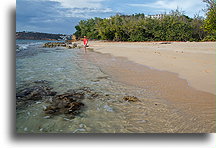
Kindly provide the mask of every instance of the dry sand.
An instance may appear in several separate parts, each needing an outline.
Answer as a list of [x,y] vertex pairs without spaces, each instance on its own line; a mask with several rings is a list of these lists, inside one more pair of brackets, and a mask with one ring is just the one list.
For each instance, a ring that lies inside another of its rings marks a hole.
[[216,50],[215,52],[216,42],[173,42],[166,44],[162,44],[166,42],[109,42],[95,41],[90,43],[90,47],[93,47],[95,51],[103,53],[108,53],[114,56],[121,57],[125,57],[131,61],[140,64],[159,70],[171,72],[178,74],[180,78],[187,80],[188,84],[195,89],[211,93],[216,94],[215,84],[216,64],[215,58]]

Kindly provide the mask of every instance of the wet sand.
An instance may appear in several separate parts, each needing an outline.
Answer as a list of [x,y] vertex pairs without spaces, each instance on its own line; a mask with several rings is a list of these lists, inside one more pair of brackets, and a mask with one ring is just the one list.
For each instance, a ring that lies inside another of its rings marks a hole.
[[[199,43],[201,44],[199,49],[193,49],[195,45],[198,47],[197,43],[173,43],[169,44],[151,43],[112,43],[94,42],[92,45],[95,51],[103,53],[111,53],[112,55],[108,54],[102,54],[94,55],[93,60],[100,66],[102,71],[111,76],[113,80],[118,81],[127,85],[131,85],[143,89],[143,93],[148,92],[152,92],[149,94],[154,94],[154,99],[158,99],[160,103],[159,104],[176,108],[177,112],[181,112],[184,116],[178,117],[174,115],[169,118],[177,122],[173,125],[177,126],[180,125],[184,127],[179,132],[196,132],[208,133],[215,132],[215,96],[214,92],[215,86],[214,76],[215,72],[215,65],[213,57],[215,58],[215,51],[212,49],[213,43]],[[166,113],[163,114],[159,111],[154,111],[156,118],[161,113],[161,116],[166,116]],[[206,50],[200,50],[202,46],[206,46]],[[151,60],[151,62],[144,64],[147,59]],[[154,47],[162,48],[160,50],[152,48]],[[186,44],[191,45],[187,49]],[[178,48],[173,49],[173,45]],[[181,52],[180,48],[185,48]],[[176,63],[173,59],[178,59]],[[186,73],[185,69],[190,69]],[[201,70],[201,69],[205,69],[209,72]],[[184,124],[179,122],[186,121]],[[198,127],[194,128],[195,123]],[[134,58],[138,60],[131,60]],[[179,73],[180,67],[182,69]],[[147,46],[149,48],[143,48]],[[115,57],[111,55],[119,56]],[[164,64],[166,68],[163,68]],[[194,79],[190,79],[194,76]]]

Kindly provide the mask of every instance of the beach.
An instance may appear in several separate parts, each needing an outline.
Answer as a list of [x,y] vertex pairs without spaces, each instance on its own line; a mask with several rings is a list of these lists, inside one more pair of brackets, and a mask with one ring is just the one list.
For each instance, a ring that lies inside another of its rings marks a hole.
[[[215,132],[215,94],[193,87],[190,83],[190,79],[185,78],[174,69],[171,65],[174,54],[179,64],[180,59],[186,63],[184,67],[198,70],[190,62],[190,57],[196,58],[194,55],[194,48],[181,50],[178,44],[188,44],[186,43],[168,43],[154,42],[142,43],[90,41],[90,47],[86,50],[83,48],[50,47],[48,48],[42,45],[47,41],[21,40],[17,40],[16,59],[16,129],[17,133],[211,133]],[[211,62],[211,56],[215,56],[212,47],[205,50],[197,50],[200,62]],[[209,65],[207,74],[209,78],[214,69],[214,63]],[[209,87],[207,80],[201,82]],[[78,47],[82,45],[82,42],[76,42]],[[185,59],[183,58],[188,52],[189,54]],[[206,56],[206,61],[202,61],[204,56]],[[147,59],[152,61],[146,64]],[[182,64],[176,65],[179,69]],[[175,48],[167,48],[175,45]],[[167,68],[173,68],[173,72]],[[207,44],[205,44],[213,46],[213,43]],[[185,48],[190,46],[185,45]],[[198,76],[194,73],[197,79]]]
[[[155,98],[161,101],[165,101],[165,104],[170,104],[167,106],[172,106],[181,112],[184,112],[184,120],[188,120],[187,115],[196,125],[203,124],[198,127],[199,131],[206,131],[206,129],[211,130],[207,132],[215,132],[214,127],[215,129],[215,42],[202,42],[198,43],[194,42],[135,42],[132,43],[128,42],[92,42],[91,44],[95,51],[107,56],[98,56],[96,60],[95,60],[105,73],[110,74],[115,81],[118,81],[127,85],[142,88],[144,94],[145,91],[153,93]],[[178,121],[177,125],[181,123],[183,121]],[[186,124],[184,128],[187,128]],[[186,130],[190,131],[191,129]]]
[[90,42],[95,51],[103,53],[108,53],[114,56],[120,57],[124,57],[133,62],[144,65],[157,70],[166,71],[178,74],[180,78],[187,80],[188,85],[196,89],[214,94],[216,94],[215,88],[215,75],[216,71],[215,58],[215,54],[216,54],[215,50],[216,42],[99,42]]

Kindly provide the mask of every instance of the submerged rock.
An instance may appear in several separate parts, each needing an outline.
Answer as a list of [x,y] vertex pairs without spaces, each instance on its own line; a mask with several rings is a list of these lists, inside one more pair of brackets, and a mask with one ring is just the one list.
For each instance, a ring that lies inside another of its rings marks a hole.
[[[100,95],[99,94],[95,92],[88,87],[84,87],[76,89],[71,89],[69,90],[65,93],[53,96],[52,99],[52,101],[49,101],[50,105],[45,108],[44,109],[45,114],[51,115],[55,115],[64,114],[68,118],[70,119],[75,118],[76,115],[80,114],[85,106],[84,102],[83,104],[82,101],[84,99],[91,99],[96,98]],[[108,108],[106,109],[110,110],[112,109]]]
[[124,99],[123,100],[130,102],[135,102],[140,101],[137,97],[133,96],[126,96],[122,98]]
[[26,88],[16,94],[17,100],[21,100],[19,99],[26,100],[39,100],[43,98],[45,96],[52,96],[56,95],[57,92],[51,91],[52,88],[51,88],[47,86],[31,86],[33,87]]
[[47,85],[48,81],[42,80],[38,80],[40,81],[36,81],[32,83],[31,82],[31,86],[27,85],[28,87],[21,90],[16,93],[16,106],[17,108],[24,107],[32,103],[36,103],[40,102],[41,104],[41,101],[38,101],[48,96],[54,96],[58,93],[54,91],[52,91],[52,88]]
[[49,84],[50,82],[46,80],[37,80],[35,81],[34,82],[34,83],[39,84]]
[[47,107],[44,111],[47,114],[61,114],[70,115],[71,118],[79,114],[81,110],[84,105],[81,101],[83,98],[84,100],[85,94],[82,92],[78,92],[74,91],[70,93],[69,92],[59,95],[54,96],[51,105]]

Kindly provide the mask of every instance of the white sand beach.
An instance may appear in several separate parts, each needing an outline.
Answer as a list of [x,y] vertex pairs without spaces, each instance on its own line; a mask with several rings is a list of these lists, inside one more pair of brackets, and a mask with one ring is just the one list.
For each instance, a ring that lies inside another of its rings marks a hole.
[[215,87],[216,62],[215,59],[216,52],[215,50],[216,46],[216,42],[114,42],[90,41],[90,47],[93,47],[95,51],[103,53],[108,53],[114,56],[120,57],[124,57],[128,58],[128,60],[150,67],[154,69],[176,73],[180,76],[178,77],[185,79],[191,87],[200,90],[214,94],[216,94]]

